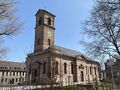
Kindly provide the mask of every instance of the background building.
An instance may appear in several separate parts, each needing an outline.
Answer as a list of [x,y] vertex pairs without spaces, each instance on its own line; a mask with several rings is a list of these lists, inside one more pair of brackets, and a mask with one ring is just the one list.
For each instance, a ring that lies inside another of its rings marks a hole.
[[[116,84],[120,84],[120,59],[117,59],[112,66],[113,71],[113,75],[114,81]],[[107,75],[106,80],[107,82],[111,82],[112,84],[112,79],[111,70],[111,66],[108,65],[109,61],[108,60],[105,64],[105,67],[106,77]]]
[[50,83],[54,81],[54,83],[68,84],[72,84],[73,82],[80,83],[86,83],[95,81],[99,81],[99,63],[90,59],[79,52],[69,49],[54,45],[54,38],[55,30],[54,23],[55,15],[54,15],[49,12],[45,10],[39,10],[36,14],[36,20],[35,35],[34,52],[30,54],[28,54],[26,62],[26,68],[27,72],[26,79],[28,84],[48,84],[50,81]]
[[6,61],[0,61],[0,85],[17,85],[21,83],[24,83],[25,81],[26,70],[26,66],[25,63],[16,62]]

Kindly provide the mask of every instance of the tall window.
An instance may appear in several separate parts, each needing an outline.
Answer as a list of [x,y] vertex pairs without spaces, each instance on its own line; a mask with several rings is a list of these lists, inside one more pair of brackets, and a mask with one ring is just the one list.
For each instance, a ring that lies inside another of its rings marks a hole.
[[42,17],[40,17],[39,20],[38,24],[41,25],[42,25]]
[[94,70],[96,76],[96,67],[94,67]]
[[92,67],[90,67],[90,74],[92,74]]
[[48,45],[50,48],[50,42],[51,42],[49,38],[48,40]]
[[55,65],[55,74],[58,74],[58,62],[56,62]]
[[51,25],[51,18],[48,18],[48,25]]
[[43,65],[43,74],[47,73],[46,72],[46,62],[44,62]]
[[71,62],[71,74],[73,74],[73,64]]
[[82,70],[81,73],[81,81],[84,81],[84,74]]
[[4,76],[4,72],[2,72],[2,76]]
[[86,65],[86,74],[88,74],[88,69]]
[[64,63],[64,74],[67,74],[67,65],[68,64]]
[[40,39],[38,37],[37,41],[37,45],[40,45]]

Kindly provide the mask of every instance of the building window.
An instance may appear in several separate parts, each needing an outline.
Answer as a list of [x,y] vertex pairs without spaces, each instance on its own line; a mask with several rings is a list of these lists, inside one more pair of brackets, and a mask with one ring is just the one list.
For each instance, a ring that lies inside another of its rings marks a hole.
[[35,69],[35,73],[34,74],[36,78],[37,76],[37,69]]
[[24,73],[23,71],[23,75],[24,77]]
[[11,73],[12,73],[10,70],[10,75],[11,77]]
[[4,72],[2,72],[2,76],[4,76]]
[[67,65],[68,64],[64,63],[64,74],[67,74]]
[[8,72],[6,72],[6,76],[8,76]]
[[90,74],[92,74],[92,67],[90,67]]
[[5,78],[5,82],[7,82],[7,78]]
[[74,69],[72,62],[71,64],[71,74],[73,74],[73,70],[74,72],[73,68]]
[[48,39],[48,45],[50,48],[50,43],[51,43],[50,39]]
[[18,82],[18,78],[16,78],[16,82]]
[[86,76],[88,73],[88,69],[86,65]]
[[81,81],[84,81],[84,74],[82,70],[81,73]]
[[18,72],[16,72],[16,76],[18,76]]
[[38,37],[37,41],[37,45],[40,45],[40,39]]
[[51,18],[48,18],[48,25],[51,25]]
[[39,25],[42,25],[42,17],[40,17],[39,20],[38,24],[39,22]]
[[94,70],[96,76],[96,67],[94,67]]
[[21,82],[21,78],[19,78],[19,82]]
[[56,62],[55,65],[55,74],[58,74],[58,62]]
[[20,75],[21,77],[21,73],[20,71]]
[[3,82],[3,78],[2,77],[1,82]]
[[43,74],[47,73],[46,72],[46,62],[44,62],[43,65]]

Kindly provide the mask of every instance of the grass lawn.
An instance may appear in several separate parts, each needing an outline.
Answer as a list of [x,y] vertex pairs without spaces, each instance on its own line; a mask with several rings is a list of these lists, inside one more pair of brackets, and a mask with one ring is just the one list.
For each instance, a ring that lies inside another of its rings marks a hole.
[[78,86],[66,86],[62,87],[51,87],[47,88],[35,89],[28,89],[31,90],[78,90],[79,89],[80,90]]

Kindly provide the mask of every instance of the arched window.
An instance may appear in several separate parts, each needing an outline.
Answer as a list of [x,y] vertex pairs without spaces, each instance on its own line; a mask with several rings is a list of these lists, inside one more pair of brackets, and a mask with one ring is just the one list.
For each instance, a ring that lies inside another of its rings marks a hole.
[[73,67],[74,69],[72,62],[71,64],[71,74],[73,74]]
[[64,63],[64,74],[67,74],[67,65],[68,64]]
[[46,62],[44,62],[43,65],[43,74],[47,73],[46,72]]
[[48,39],[48,45],[50,48],[50,43],[51,43],[50,39]]
[[38,23],[40,25],[42,25],[42,17],[40,17]]
[[48,25],[51,25],[51,18],[48,18]]
[[58,74],[58,62],[56,62],[55,65],[55,74]]

